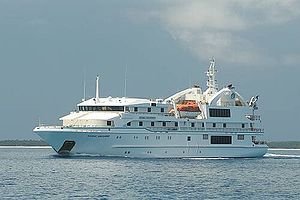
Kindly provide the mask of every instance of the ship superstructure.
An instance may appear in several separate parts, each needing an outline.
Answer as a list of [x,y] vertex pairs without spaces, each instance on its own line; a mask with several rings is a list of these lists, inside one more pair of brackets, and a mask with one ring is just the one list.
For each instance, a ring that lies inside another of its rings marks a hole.
[[262,140],[264,131],[261,125],[260,116],[255,114],[258,108],[256,104],[258,96],[252,97],[248,104],[231,84],[219,90],[216,78],[215,62],[212,58],[207,74],[207,89],[203,92],[197,85],[177,93],[165,99],[153,99],[131,98],[126,97],[118,98],[109,97],[103,98],[99,96],[98,84],[99,78],[96,79],[96,93],[95,97],[77,104],[78,110],[60,118],[62,125],[58,126],[38,126],[33,130],[59,154],[94,154],[106,156],[146,157],[167,158],[202,157],[261,157],[267,152],[267,145]]

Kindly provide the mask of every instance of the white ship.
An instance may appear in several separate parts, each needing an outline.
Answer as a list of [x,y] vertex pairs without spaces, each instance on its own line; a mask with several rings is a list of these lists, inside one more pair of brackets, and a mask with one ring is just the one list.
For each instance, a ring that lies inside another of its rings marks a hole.
[[103,156],[115,156],[149,158],[183,158],[206,157],[262,157],[267,151],[267,145],[262,140],[264,131],[261,127],[260,116],[256,114],[258,96],[252,97],[249,102],[245,101],[232,85],[223,88],[219,90],[216,79],[215,61],[211,60],[207,75],[207,89],[203,92],[198,85],[179,92],[166,99],[155,99],[129,98],[125,97],[119,98],[108,97],[100,99],[98,88],[98,76],[96,80],[96,96],[78,104],[78,110],[60,118],[62,126],[50,126],[40,125],[33,130],[59,154],[95,154]]

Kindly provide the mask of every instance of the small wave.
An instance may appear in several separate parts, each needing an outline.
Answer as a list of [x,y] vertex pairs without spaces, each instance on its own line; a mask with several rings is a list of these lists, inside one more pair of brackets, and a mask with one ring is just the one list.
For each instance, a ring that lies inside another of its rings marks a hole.
[[291,154],[287,155],[289,154],[277,154],[271,153],[267,153],[263,156],[266,158],[300,158],[300,155],[295,155]]
[[184,158],[182,159],[196,160],[227,160],[232,158],[207,158],[203,157],[201,158]]

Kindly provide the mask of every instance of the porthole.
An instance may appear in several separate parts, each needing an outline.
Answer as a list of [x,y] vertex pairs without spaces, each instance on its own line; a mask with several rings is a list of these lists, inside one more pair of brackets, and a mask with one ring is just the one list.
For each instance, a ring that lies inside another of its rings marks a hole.
[[191,141],[191,136],[187,136],[187,141]]

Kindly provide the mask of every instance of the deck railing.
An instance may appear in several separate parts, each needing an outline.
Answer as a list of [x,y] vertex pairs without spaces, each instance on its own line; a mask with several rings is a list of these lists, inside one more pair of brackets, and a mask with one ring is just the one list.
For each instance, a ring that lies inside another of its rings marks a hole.
[[168,131],[181,131],[179,130],[186,131],[200,131],[217,132],[224,132],[228,133],[235,132],[246,132],[263,133],[264,131],[264,129],[260,128],[210,128],[192,127],[148,127],[147,130],[154,131],[159,131],[163,132]]
[[[167,127],[163,126],[161,127],[135,127],[138,128],[144,128],[152,132],[159,132],[178,131],[190,131],[194,132],[196,131],[211,132],[215,132],[234,133],[240,133],[238,132],[244,133],[248,132],[255,133],[263,133],[264,131],[264,129],[260,128],[219,128],[213,127],[215,128],[195,127]],[[114,127],[108,127],[106,125],[105,127],[101,126],[102,127],[96,126],[88,126],[84,125],[70,126],[64,126],[46,125],[42,125],[37,128],[39,129],[55,129],[74,128],[96,128],[109,129],[109,130]],[[117,127],[115,127],[115,128],[119,128]]]

